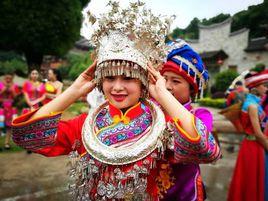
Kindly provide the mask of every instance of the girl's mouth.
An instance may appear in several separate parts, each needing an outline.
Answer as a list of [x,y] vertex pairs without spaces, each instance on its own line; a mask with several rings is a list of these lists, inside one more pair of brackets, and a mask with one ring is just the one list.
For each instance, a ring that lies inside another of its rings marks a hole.
[[128,95],[118,94],[112,94],[113,99],[118,102],[120,102],[124,101],[127,96]]

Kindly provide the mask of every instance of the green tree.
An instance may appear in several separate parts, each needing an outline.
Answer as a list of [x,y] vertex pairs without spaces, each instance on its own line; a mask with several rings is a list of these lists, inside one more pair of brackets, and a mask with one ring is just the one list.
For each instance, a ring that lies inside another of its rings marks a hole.
[[42,62],[43,56],[47,54],[60,56],[65,54],[73,45],[74,43],[79,37],[82,16],[81,15],[82,6],[86,4],[86,0],[45,0],[41,1],[31,0],[0,0],[0,11],[1,15],[0,20],[0,50],[14,50],[25,55],[27,62],[29,71],[34,68],[39,68]]
[[244,11],[242,11],[238,13],[233,16],[233,21],[232,25],[231,30],[234,31],[244,28],[246,28],[250,29],[250,34],[249,32],[250,38],[252,38],[261,37],[266,35],[267,28],[265,28],[268,24],[268,14],[267,9],[268,11],[268,5],[267,0],[261,4],[248,7],[248,9]]
[[91,59],[89,55],[90,55],[90,52],[89,52],[85,54],[77,54],[69,53],[66,55],[67,65],[61,66],[59,69],[63,77],[68,79],[71,80],[75,80],[77,77],[79,75],[87,68],[91,65],[93,61]]
[[[249,37],[252,38],[261,37],[265,36],[268,37],[268,0],[263,0],[265,1],[261,4],[250,6],[249,5],[248,9],[237,13],[233,16],[232,16],[232,20],[231,31],[233,32],[243,28],[247,28],[250,30]],[[231,16],[230,14],[224,14],[222,13],[214,17],[207,19],[202,19],[201,22],[198,18],[194,18],[190,23],[185,29],[181,29],[177,28],[171,33],[174,35],[179,35],[180,38],[193,39],[197,39],[198,37],[198,24],[209,25],[216,23],[219,23],[225,20]]]
[[186,28],[185,30],[186,34],[185,38],[194,39],[198,39],[199,35],[198,25],[200,24],[200,20],[198,18],[194,18]]
[[227,89],[235,78],[239,75],[238,74],[236,71],[230,70],[226,70],[224,71],[223,71],[217,74],[215,78],[215,87],[216,91],[220,91],[223,92],[227,90]]
[[227,19],[231,17],[231,15],[229,14],[224,14],[222,13],[218,15],[209,19],[203,19],[201,23],[204,25],[209,25],[222,22]]

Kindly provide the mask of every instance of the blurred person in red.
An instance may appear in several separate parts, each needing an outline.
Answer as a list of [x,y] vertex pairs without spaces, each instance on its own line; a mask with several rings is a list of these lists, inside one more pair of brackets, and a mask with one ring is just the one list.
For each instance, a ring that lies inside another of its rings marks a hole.
[[14,99],[20,92],[18,85],[13,82],[14,74],[10,72],[9,72],[4,75],[3,81],[0,81],[0,128],[5,128],[6,132],[5,143],[4,148],[6,149],[10,149],[11,125],[12,120],[17,114],[17,109],[13,106],[14,102]]
[[264,71],[260,73],[249,73],[245,78],[245,82],[246,86],[249,90],[249,92],[246,96],[245,100],[242,105],[241,120],[244,131],[247,134],[241,144],[231,183],[229,188],[228,201],[262,201],[267,200],[268,186],[267,164],[268,159],[267,155],[268,145],[268,138],[266,134],[268,118],[261,105],[261,97],[266,94],[267,90],[266,84],[268,81],[268,73]]
[[26,102],[29,107],[30,108],[24,108],[22,112],[22,114],[24,114],[34,109],[36,109],[40,107],[42,102],[45,98],[45,88],[44,84],[40,81],[39,80],[39,73],[37,70],[33,70],[30,72],[29,79],[30,80],[26,80],[23,85],[23,94],[25,98]]

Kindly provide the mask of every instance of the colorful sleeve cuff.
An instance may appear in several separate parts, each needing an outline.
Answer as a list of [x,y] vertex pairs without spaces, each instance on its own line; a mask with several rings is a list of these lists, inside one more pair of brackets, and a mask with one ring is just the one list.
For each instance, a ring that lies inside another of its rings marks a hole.
[[211,162],[219,158],[221,154],[218,146],[213,136],[207,129],[204,123],[199,119],[193,116],[193,123],[198,136],[194,138],[185,132],[178,122],[178,120],[174,119],[174,148],[175,158],[177,162],[181,162],[202,163],[206,163]]
[[20,116],[15,119],[12,123],[12,137],[14,142],[18,145],[26,149],[34,151],[39,149],[46,148],[46,147],[54,145],[55,141],[56,141],[56,137],[58,125],[61,115],[61,113],[54,113],[50,115],[40,117],[32,119],[30,119],[31,117],[37,110],[30,112]]

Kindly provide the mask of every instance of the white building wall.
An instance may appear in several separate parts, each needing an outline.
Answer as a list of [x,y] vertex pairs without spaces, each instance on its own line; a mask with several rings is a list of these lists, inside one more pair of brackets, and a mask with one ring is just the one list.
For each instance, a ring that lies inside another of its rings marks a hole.
[[187,41],[192,48],[199,53],[222,50],[228,55],[228,58],[224,60],[224,62],[221,67],[221,71],[228,69],[228,66],[232,65],[236,65],[239,73],[240,73],[253,67],[258,63],[263,63],[268,66],[268,51],[258,52],[250,52],[248,53],[244,51],[248,45],[249,30],[245,30],[240,32],[230,34],[231,28],[231,20],[227,21],[215,26],[213,25],[205,27],[201,26],[199,30],[199,40],[193,42]]
[[230,31],[230,25],[228,22],[227,24],[223,24],[223,25],[219,27],[217,26],[213,28],[200,28],[199,31],[199,43],[198,52],[213,51],[221,49],[224,47],[225,43],[228,38]]

